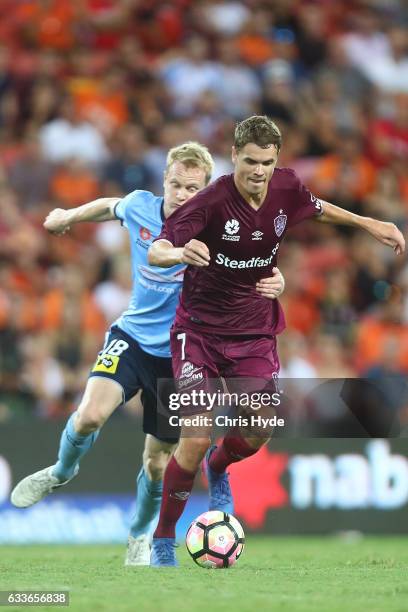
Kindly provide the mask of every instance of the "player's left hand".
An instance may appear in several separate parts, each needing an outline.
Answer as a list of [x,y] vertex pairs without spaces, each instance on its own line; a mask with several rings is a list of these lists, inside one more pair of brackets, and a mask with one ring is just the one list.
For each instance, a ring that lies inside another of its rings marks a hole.
[[271,299],[275,299],[280,296],[283,292],[285,287],[285,281],[283,276],[278,268],[274,266],[273,271],[273,276],[268,278],[262,279],[256,283],[256,291],[266,298]]
[[368,228],[368,231],[378,240],[384,244],[393,248],[397,255],[402,254],[405,250],[405,240],[401,232],[394,223],[384,222],[372,219]]

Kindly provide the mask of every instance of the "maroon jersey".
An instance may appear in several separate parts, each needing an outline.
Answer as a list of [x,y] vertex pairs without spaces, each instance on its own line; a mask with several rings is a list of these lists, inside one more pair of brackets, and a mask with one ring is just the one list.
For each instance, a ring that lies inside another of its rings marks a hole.
[[254,285],[258,280],[271,276],[273,267],[277,265],[277,255],[287,229],[303,220],[322,213],[322,203],[306,189],[292,170],[276,168],[272,177],[264,203],[258,210],[253,209],[240,194],[235,185],[233,175],[223,176],[192,198],[168,218],[159,239],[167,239],[176,247],[184,246],[190,239],[195,238],[205,243],[209,248],[211,260],[209,266],[201,268],[188,266],[185,273],[182,293],[176,316],[175,324],[201,332],[222,335],[275,335],[285,328],[284,315],[278,300],[270,300],[258,294]]

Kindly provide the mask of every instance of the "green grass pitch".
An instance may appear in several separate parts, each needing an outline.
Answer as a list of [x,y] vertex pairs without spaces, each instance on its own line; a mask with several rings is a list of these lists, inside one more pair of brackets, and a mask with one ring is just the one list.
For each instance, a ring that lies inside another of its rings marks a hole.
[[[177,552],[181,568],[127,568],[123,566],[124,546],[58,546],[0,547],[0,590],[49,590],[70,589],[70,602],[69,611],[208,612],[221,611],[246,612],[282,611],[293,612],[358,612],[404,612],[408,610],[408,540],[403,537],[366,538],[348,541],[332,537],[271,537],[249,536],[243,555],[236,566],[227,570],[205,570],[195,565],[182,545]],[[27,610],[27,607],[13,607],[14,610]],[[49,606],[34,609],[50,610]]]

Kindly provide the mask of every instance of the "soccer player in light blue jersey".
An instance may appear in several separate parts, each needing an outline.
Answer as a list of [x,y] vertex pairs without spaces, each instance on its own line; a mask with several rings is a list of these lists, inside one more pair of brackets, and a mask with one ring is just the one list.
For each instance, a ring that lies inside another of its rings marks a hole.
[[[95,442],[100,429],[115,409],[131,398],[142,388],[143,428],[146,435],[142,467],[137,478],[137,508],[132,519],[125,565],[149,565],[151,535],[158,517],[162,492],[162,480],[165,468],[177,442],[179,432],[169,428],[165,412],[168,406],[168,394],[173,391],[169,330],[174,318],[186,264],[192,263],[188,258],[180,264],[169,268],[151,267],[147,261],[147,251],[152,242],[160,233],[164,220],[210,182],[213,165],[212,158],[206,147],[194,142],[189,142],[169,150],[164,178],[164,196],[158,197],[147,191],[135,191],[122,198],[102,198],[70,210],[56,209],[49,214],[43,226],[50,232],[59,235],[64,234],[76,222],[118,220],[130,231],[133,288],[129,307],[113,324],[107,333],[105,343],[90,373],[84,394],[77,410],[70,416],[61,436],[57,463],[28,476],[18,483],[11,495],[11,502],[18,507],[31,506],[59,487],[67,483],[78,473],[80,460]],[[284,280],[276,268],[275,274],[258,285],[257,290],[267,298],[276,298],[283,289]],[[168,380],[170,384],[158,390],[158,380]]]

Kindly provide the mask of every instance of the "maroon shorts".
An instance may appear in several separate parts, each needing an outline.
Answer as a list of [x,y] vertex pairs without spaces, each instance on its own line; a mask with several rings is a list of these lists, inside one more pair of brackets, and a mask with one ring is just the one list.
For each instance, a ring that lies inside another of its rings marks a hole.
[[[265,389],[275,391],[280,366],[276,348],[276,337],[237,337],[218,336],[207,334],[200,334],[193,330],[177,327],[172,327],[170,336],[173,370],[176,383],[179,393],[202,389],[211,392],[225,389],[220,378],[224,379],[228,391],[232,393],[261,391]],[[188,409],[184,412],[201,412]]]

